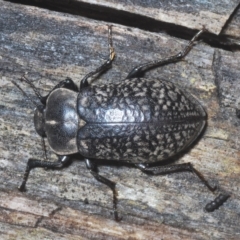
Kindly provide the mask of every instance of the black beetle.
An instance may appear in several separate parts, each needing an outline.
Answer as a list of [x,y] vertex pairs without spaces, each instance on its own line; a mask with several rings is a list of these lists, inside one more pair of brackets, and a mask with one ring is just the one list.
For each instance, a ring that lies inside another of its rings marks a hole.
[[224,204],[230,196],[229,194],[219,194],[214,200],[210,202],[205,206],[205,210],[208,212],[212,212],[214,211]]
[[[156,175],[182,171],[190,171],[196,174],[200,179],[210,190],[214,191],[216,187],[211,187],[198,171],[189,163],[175,165],[151,167],[151,164],[170,158],[190,146],[200,134],[205,126],[207,119],[207,114],[199,102],[193,96],[177,87],[172,82],[141,78],[140,74],[151,68],[180,60],[189,52],[195,41],[205,30],[204,28],[196,34],[183,51],[171,57],[143,64],[134,68],[129,74],[126,79],[117,84],[94,86],[89,85],[88,78],[103,71],[110,67],[115,55],[112,42],[111,26],[108,26],[110,57],[103,65],[86,75],[81,81],[79,90],[70,77],[61,82],[51,90],[47,96],[42,97],[33,84],[27,78],[21,78],[32,87],[42,104],[37,106],[34,116],[34,123],[37,132],[42,138],[46,137],[52,150],[58,156],[59,162],[53,162],[29,159],[27,165],[23,181],[19,189],[23,191],[29,174],[32,169],[37,167],[54,169],[66,166],[73,154],[78,153],[84,157],[87,168],[96,179],[111,188],[113,192],[113,204],[115,219],[117,219],[115,183],[99,175],[96,170],[96,159],[125,161],[130,163],[145,173]],[[12,82],[21,90],[17,83]]]

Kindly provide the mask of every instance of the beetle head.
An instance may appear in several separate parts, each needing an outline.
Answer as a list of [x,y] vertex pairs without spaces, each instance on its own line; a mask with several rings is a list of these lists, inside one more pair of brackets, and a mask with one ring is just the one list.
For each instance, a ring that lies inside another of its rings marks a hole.
[[38,105],[36,109],[35,107],[34,118],[34,123],[36,132],[42,137],[46,137],[45,128],[45,106],[43,105],[39,105],[39,107]]

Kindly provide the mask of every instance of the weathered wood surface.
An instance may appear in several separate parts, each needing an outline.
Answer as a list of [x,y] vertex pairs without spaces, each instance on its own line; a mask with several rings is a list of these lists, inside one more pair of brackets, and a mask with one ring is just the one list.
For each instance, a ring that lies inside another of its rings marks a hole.
[[[109,0],[95,1],[97,0],[78,0],[74,1],[64,0],[57,1],[53,0],[40,0],[40,2],[51,5],[55,7],[63,7],[61,8],[77,12],[82,10],[74,7],[78,6],[82,6],[93,9],[103,9],[108,12],[113,11],[136,15],[165,23],[171,24],[184,27],[191,29],[200,29],[203,25],[208,26],[208,30],[218,35],[222,29],[230,18],[232,14],[239,4],[239,0],[233,0],[229,1],[221,0],[217,1],[211,0],[207,2],[201,0],[185,1],[178,1],[174,0],[166,1],[158,1],[154,0],[144,1],[139,0],[131,1],[127,0],[123,1]],[[39,3],[39,0],[35,1]]]
[[197,0],[187,2],[171,0],[172,1],[147,1],[147,4],[142,1],[128,1],[122,2],[116,1],[74,0],[71,1],[67,0],[34,0],[35,3],[44,7],[51,8],[70,13],[84,16],[104,21],[110,21],[124,25],[131,26],[144,29],[148,31],[155,31],[153,32],[165,31],[172,35],[181,34],[179,35],[189,34],[189,29],[199,29],[206,25],[209,31],[216,34],[221,34],[222,38],[218,38],[217,42],[221,42],[227,45],[240,45],[240,1],[236,0],[228,2],[224,1],[208,1],[208,3]]
[[228,22],[223,29],[221,33],[221,35],[225,37],[225,39],[229,39],[231,44],[235,43],[236,45],[240,45],[240,10],[240,6],[238,6],[235,11],[232,15]]
[[[232,52],[210,46],[203,42],[196,44],[185,60],[175,64],[171,64],[148,72],[145,76],[172,81],[197,96],[208,112],[209,119],[207,128],[202,137],[190,151],[180,156],[177,162],[192,162],[197,169],[203,173],[210,183],[219,186],[219,191],[225,191],[231,194],[231,198],[218,210],[212,213],[207,213],[203,210],[204,206],[216,196],[208,191],[197,178],[190,173],[181,173],[164,176],[150,177],[137,170],[125,167],[103,166],[99,167],[99,173],[117,183],[118,199],[118,210],[123,219],[120,223],[114,222],[112,214],[112,195],[110,190],[92,178],[82,161],[75,161],[67,168],[57,171],[34,170],[31,174],[27,186],[27,192],[20,193],[17,188],[22,179],[28,157],[44,158],[40,139],[35,132],[32,119],[34,107],[10,81],[17,81],[25,73],[44,94],[61,80],[71,76],[78,84],[83,76],[100,65],[108,54],[107,41],[107,22],[95,21],[81,17],[7,2],[0,0],[0,115],[0,182],[0,229],[1,239],[213,239],[240,239],[240,166],[239,162],[240,152],[239,140],[240,120],[236,118],[235,111],[239,105],[240,77],[240,53],[238,49]],[[117,55],[112,69],[100,76],[93,84],[121,81],[133,67],[143,62],[175,54],[186,45],[187,41],[165,35],[113,24],[113,40]],[[28,86],[20,84],[31,97],[35,96]],[[48,148],[48,156],[52,161],[56,159]],[[213,35],[204,35],[208,41]]]

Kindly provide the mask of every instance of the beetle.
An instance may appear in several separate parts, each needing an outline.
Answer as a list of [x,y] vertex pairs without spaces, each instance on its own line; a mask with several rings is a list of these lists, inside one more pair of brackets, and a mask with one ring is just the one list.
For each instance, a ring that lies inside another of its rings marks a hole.
[[[195,97],[170,82],[138,77],[147,70],[161,65],[178,61],[184,58],[191,49],[198,38],[205,30],[204,28],[195,35],[182,52],[167,58],[146,63],[134,68],[122,82],[118,83],[98,86],[90,85],[88,79],[94,75],[102,72],[111,66],[115,53],[112,42],[112,27],[108,26],[109,58],[97,69],[89,73],[81,80],[79,89],[73,81],[69,78],[60,82],[45,96],[41,95],[33,84],[25,77],[20,79],[25,82],[33,89],[42,104],[37,104],[34,115],[34,123],[36,131],[42,138],[46,138],[52,151],[59,157],[57,162],[42,161],[34,158],[29,158],[22,183],[18,189],[23,192],[30,172],[34,168],[58,169],[67,166],[74,154],[79,153],[84,159],[87,168],[95,179],[108,186],[113,191],[113,207],[115,219],[118,220],[116,191],[114,182],[100,175],[96,170],[97,160],[114,160],[128,162],[145,173],[155,175],[183,171],[191,171],[213,192],[216,188],[209,185],[202,175],[190,163],[176,164],[161,166],[152,166],[152,164],[168,159],[191,146],[201,133],[206,125],[207,115],[203,107]],[[16,86],[24,93],[18,84],[13,81]]]
[[224,204],[230,196],[229,194],[222,194],[222,193],[218,195],[214,200],[210,202],[205,206],[205,210],[208,212],[212,212],[214,211]]

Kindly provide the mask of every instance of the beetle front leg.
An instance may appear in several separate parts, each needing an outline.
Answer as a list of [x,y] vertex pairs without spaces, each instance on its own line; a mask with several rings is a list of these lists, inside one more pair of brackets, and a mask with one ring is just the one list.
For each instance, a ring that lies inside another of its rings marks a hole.
[[60,82],[54,87],[53,88],[48,94],[40,99],[41,103],[45,105],[46,105],[46,102],[50,94],[55,90],[59,88],[65,88],[71,90],[75,92],[78,92],[78,88],[71,78],[68,77],[64,80],[63,80]]
[[203,32],[208,31],[204,28],[198,32],[189,42],[188,44],[184,49],[184,50],[175,55],[162,59],[149,62],[140,65],[133,68],[126,78],[127,79],[139,77],[146,71],[156,67],[158,67],[165,64],[172,63],[178,61],[182,59],[186,56],[193,46],[195,42],[198,38]]
[[149,174],[156,175],[167,174],[172,173],[185,171],[189,171],[195,174],[208,189],[213,192],[214,191],[216,190],[216,186],[213,187],[209,185],[209,184],[205,179],[202,174],[195,169],[192,165],[191,163],[184,163],[182,164],[178,164],[165,166],[149,167],[149,165],[147,164],[135,164],[135,166],[143,172]]
[[19,188],[20,191],[24,191],[25,190],[25,186],[29,175],[31,170],[35,168],[41,168],[52,169],[61,168],[67,165],[71,159],[70,156],[58,156],[58,161],[56,162],[43,161],[35,159],[29,159],[27,165],[24,175],[22,183]]
[[108,26],[108,37],[109,53],[110,51],[108,60],[105,61],[100,67],[93,71],[92,71],[89,73],[81,80],[80,85],[80,89],[87,87],[89,85],[88,80],[89,78],[98,73],[100,73],[106,70],[110,67],[115,56],[115,53],[112,42],[112,26]]
[[105,178],[97,173],[96,166],[90,159],[85,159],[85,161],[86,165],[90,172],[96,180],[104,184],[109,187],[112,191],[113,195],[113,203],[114,217],[116,221],[120,221],[121,220],[118,215],[117,208],[117,195],[115,187],[116,184],[108,179],[106,178]]

